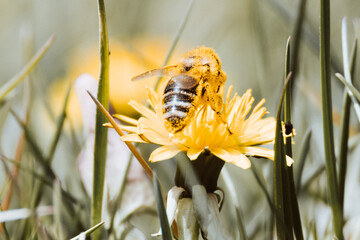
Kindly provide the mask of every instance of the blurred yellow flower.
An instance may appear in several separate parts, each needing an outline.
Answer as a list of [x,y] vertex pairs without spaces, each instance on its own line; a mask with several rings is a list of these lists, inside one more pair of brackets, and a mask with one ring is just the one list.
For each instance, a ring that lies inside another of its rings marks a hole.
[[[129,126],[121,126],[121,128],[130,134],[122,137],[122,140],[126,141],[148,143],[154,143],[162,146],[153,151],[148,161],[155,162],[171,158],[181,151],[186,152],[190,160],[196,160],[204,150],[208,150],[214,155],[226,162],[229,162],[244,169],[250,168],[251,163],[247,156],[256,156],[274,160],[274,151],[260,146],[266,144],[273,144],[275,135],[275,119],[272,117],[262,118],[267,113],[266,108],[261,106],[265,103],[264,99],[257,104],[250,113],[254,99],[251,94],[251,90],[247,90],[245,94],[241,97],[236,95],[231,99],[230,98],[232,87],[228,90],[226,101],[223,106],[222,113],[227,124],[220,120],[215,114],[209,105],[203,105],[198,107],[193,118],[183,130],[173,134],[165,128],[162,110],[162,96],[150,89],[148,91],[148,99],[152,109],[150,109],[134,101],[129,102],[131,106],[144,116],[137,120],[121,115],[115,115],[117,118],[130,124]],[[287,164],[291,165],[293,161],[290,157],[287,157]],[[229,133],[228,128],[229,128],[232,134]]]
[[[139,72],[143,72],[148,69],[160,67],[167,53],[170,42],[163,38],[149,39],[145,40],[141,38],[130,41],[132,44],[121,44],[115,39],[110,40],[110,101],[116,113],[126,114],[134,117],[138,114],[133,108],[128,105],[129,100],[132,99],[145,104],[147,94],[145,86],[153,86],[157,78],[150,78],[143,81],[131,81],[131,78]],[[66,76],[58,81],[54,82],[51,87],[49,94],[51,101],[51,106],[54,106],[54,112],[60,111],[67,87],[70,82],[74,82],[82,73],[88,73],[96,79],[98,79],[99,69],[99,55],[98,44],[88,47],[84,47],[80,49],[76,49],[70,59]],[[68,115],[75,124],[79,123],[81,118],[80,109],[76,96],[72,92],[69,102],[67,110]],[[174,53],[175,56],[180,54]]]

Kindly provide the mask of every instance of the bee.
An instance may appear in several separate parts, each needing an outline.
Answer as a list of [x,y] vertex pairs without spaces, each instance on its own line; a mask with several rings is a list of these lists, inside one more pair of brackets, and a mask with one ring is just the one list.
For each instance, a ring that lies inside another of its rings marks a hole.
[[202,46],[192,50],[183,55],[178,64],[148,71],[133,78],[132,80],[138,80],[153,76],[169,77],[162,98],[162,107],[166,130],[172,133],[176,133],[184,129],[194,115],[196,109],[204,105],[209,105],[214,112],[220,117],[221,121],[225,122],[221,116],[223,94],[224,84],[226,80],[226,74],[221,69],[221,62],[218,56],[212,48]]

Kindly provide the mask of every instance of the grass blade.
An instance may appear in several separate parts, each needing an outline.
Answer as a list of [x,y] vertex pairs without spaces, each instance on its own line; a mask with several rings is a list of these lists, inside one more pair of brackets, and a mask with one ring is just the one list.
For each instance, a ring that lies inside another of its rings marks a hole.
[[15,119],[22,128],[24,132],[25,138],[31,150],[35,157],[36,161],[38,161],[41,167],[42,167],[48,177],[49,176],[53,181],[56,177],[55,174],[52,169],[50,165],[47,162],[40,148],[33,137],[28,128],[21,120],[17,114],[11,110],[11,112]]
[[251,169],[254,176],[257,182],[264,193],[267,201],[271,210],[274,214],[275,216],[276,210],[275,212],[275,207],[271,199],[271,197],[268,191],[264,182],[260,176],[256,168],[254,163],[251,164]]
[[[25,110],[24,123],[25,125],[29,122],[31,109],[32,97],[32,87],[29,76],[28,78],[27,76],[24,86],[23,107]],[[11,181],[7,192],[5,197],[4,198],[1,203],[2,210],[7,210],[9,207],[12,198],[13,188],[13,184],[17,182],[18,176],[18,168],[15,164],[12,170],[12,181]],[[22,158],[24,150],[25,144],[25,138],[24,133],[21,133],[21,134],[18,141],[15,153],[15,161],[20,162]],[[27,38],[25,44],[27,47],[24,52],[26,53],[30,52],[28,51],[28,42],[33,42]],[[30,59],[30,56],[25,59],[27,60]],[[1,232],[1,223],[0,225],[0,234]],[[28,55],[30,54],[25,54]]]
[[[293,73],[293,78],[295,79],[297,74],[299,57],[300,41],[302,38],[302,31],[303,25],[305,18],[305,13],[307,0],[301,0],[298,4],[298,10],[294,30],[292,35],[294,40],[291,49],[292,56],[291,57],[291,67],[287,69]],[[290,83],[290,87],[292,91],[293,89],[293,84]]]
[[276,221],[277,235],[279,240],[286,239],[286,237],[292,238],[292,234],[288,234],[292,232],[292,228],[288,228],[285,221],[285,208],[284,197],[286,193],[286,189],[284,189],[284,185],[287,180],[286,164],[286,160],[282,130],[280,116],[281,118],[281,114],[282,104],[287,86],[288,86],[289,80],[291,76],[291,72],[287,78],[283,88],[277,112],[276,120],[275,139],[274,152],[275,150],[274,169],[274,202],[276,213]]
[[71,85],[69,85],[64,101],[63,106],[60,117],[59,118],[55,133],[54,138],[50,146],[50,151],[47,160],[50,164],[51,163],[54,156],[57,145],[61,135],[66,117],[66,111],[68,103],[71,90]]
[[[288,229],[293,229],[295,236],[297,240],[303,239],[303,237],[301,221],[295,186],[293,174],[293,166],[289,166],[289,167],[285,165],[285,169],[287,178],[287,181],[285,181],[284,188],[287,194],[284,199],[285,205],[285,211],[289,213],[285,215],[285,219]],[[293,82],[291,80],[286,88],[284,99],[284,114],[285,130],[285,134],[291,136],[286,138],[285,153],[287,156],[292,157],[292,137],[291,135],[293,130],[291,116],[291,111]],[[285,60],[285,80],[289,73],[290,73],[289,69],[290,65],[290,36],[287,42]]]
[[[196,0],[191,0],[186,11],[185,12],[184,18],[182,20],[178,30],[172,43],[165,59],[162,66],[166,66],[167,65],[174,50],[182,34],[187,22],[192,8],[195,1]],[[154,88],[156,91],[161,81],[161,77],[159,77]]]
[[325,165],[320,165],[308,178],[302,185],[301,190],[300,188],[299,193],[305,192],[308,189],[312,182],[320,176],[322,175],[325,170]]
[[284,216],[285,218],[284,209],[284,204],[283,200],[284,198],[283,181],[285,181],[284,177],[285,178],[283,170],[283,166],[285,163],[285,156],[283,140],[281,128],[280,118],[277,118],[276,131],[275,144],[274,149],[275,149],[274,172],[274,201],[276,212],[276,223],[277,235],[280,240],[285,239],[285,226],[279,223],[285,221]]
[[[3,235],[5,240],[9,240],[11,239],[5,223],[1,223],[2,228],[1,229],[0,234],[1,234]],[[1,209],[1,205],[0,208],[0,212],[2,211]]]
[[325,156],[328,190],[330,204],[332,211],[333,226],[336,237],[340,240],[344,239],[342,229],[342,216],[339,203],[339,199],[337,178],[335,162],[334,144],[333,129],[332,108],[331,83],[330,60],[330,0],[320,0],[320,54],[321,76],[321,85],[322,105],[323,125]]
[[240,238],[241,240],[245,240],[248,239],[247,235],[242,216],[239,204],[239,201],[236,194],[236,190],[234,184],[226,167],[225,166],[222,170],[221,175],[230,195],[231,200],[235,208],[236,217],[238,225],[238,227]]
[[[291,110],[292,90],[292,82],[289,82],[285,92],[284,99],[284,119],[286,123],[288,121],[291,122]],[[291,45],[290,43],[291,37],[289,37],[286,44],[285,59],[285,75],[284,79],[286,80],[288,75],[290,72],[290,65],[291,53],[290,49]],[[291,148],[291,144],[286,144],[287,155],[292,156]],[[290,139],[291,141],[291,137],[286,139]]]
[[58,180],[55,180],[53,184],[53,196],[54,216],[54,221],[56,238],[59,239],[64,239],[64,232],[62,224],[62,211],[63,209],[62,204],[61,189],[60,184]]
[[105,222],[101,222],[97,224],[91,228],[84,232],[78,235],[73,238],[69,239],[72,240],[85,239],[86,236],[88,236],[95,231],[101,227]]
[[20,83],[25,79],[25,78],[34,68],[43,57],[53,43],[55,39],[55,37],[53,34],[46,42],[42,47],[31,59],[25,66],[21,71],[8,81],[7,81],[5,85],[0,88],[0,102],[2,102],[3,98],[11,91]]
[[166,209],[164,205],[163,196],[161,190],[160,184],[157,177],[156,173],[154,173],[153,182],[155,194],[156,203],[158,212],[158,216],[160,220],[161,231],[162,233],[162,238],[165,240],[171,240],[172,238],[171,230],[169,225],[168,218],[166,213]]
[[301,183],[302,175],[305,163],[305,160],[309,151],[310,147],[310,143],[312,132],[313,131],[309,128],[306,132],[303,139],[300,150],[300,155],[298,159],[299,164],[298,169],[296,176],[296,193],[299,193],[301,188]]
[[115,226],[114,227],[114,222],[117,211],[117,209],[120,209],[124,193],[125,187],[127,180],[128,175],[132,161],[133,157],[133,154],[130,154],[130,156],[125,164],[125,170],[123,175],[120,181],[121,181],[120,188],[119,186],[119,191],[115,199],[112,203],[109,203],[109,208],[112,213],[111,212],[110,222],[110,226],[108,232],[111,234]]
[[[352,82],[352,77],[355,65],[354,61],[355,61],[356,52],[357,48],[357,40],[355,39],[354,47],[352,53],[351,63],[350,63],[348,43],[347,32],[347,22],[345,16],[342,21],[342,41],[343,61],[343,68],[346,81],[351,84],[353,81]],[[354,104],[354,108],[356,113],[359,120],[360,122],[360,108],[359,104],[355,101],[353,90],[348,93]]]
[[[27,76],[25,80],[23,87],[24,91],[23,98],[22,107],[25,111],[24,118],[24,125],[28,124],[30,117],[32,102],[32,86],[30,76]],[[14,165],[11,173],[12,177],[12,181],[10,181],[10,185],[4,198],[1,203],[2,210],[8,210],[12,199],[13,193],[13,186],[17,186],[19,168],[15,165]],[[25,33],[27,34],[21,34],[21,38],[23,43],[24,61],[25,62],[29,61],[34,53],[33,52],[33,34]],[[14,158],[16,162],[21,162],[24,151],[25,145],[25,137],[23,131],[18,140]],[[1,223],[0,225],[0,234],[1,232]]]
[[27,208],[15,209],[0,212],[0,222],[7,222],[19,220],[28,218],[34,214],[38,216],[44,216],[53,215],[54,210],[52,206],[40,206],[33,210]]
[[[339,161],[339,200],[342,213],[344,208],[344,199],[345,181],[347,166],[348,141],[349,138],[350,116],[351,97],[353,98],[354,96],[350,96],[346,88],[344,94],[344,99],[343,112],[341,122],[341,134],[340,138]],[[346,19],[344,17],[342,24],[343,57],[344,67],[344,72],[347,80],[350,84],[354,72],[356,60],[357,41],[355,39],[354,46],[352,52],[351,62],[349,66],[348,58],[347,35]],[[358,104],[354,104],[355,111],[359,106]]]
[[[95,138],[94,149],[93,187],[92,206],[92,225],[96,225],[97,223],[101,222],[102,216],[103,195],[104,191],[105,172],[107,148],[107,129],[102,126],[107,120],[98,108],[96,112]],[[109,51],[108,34],[106,22],[106,17],[104,1],[102,0],[97,1],[98,8],[99,26],[100,72],[99,77],[97,99],[107,110],[109,106]],[[92,239],[101,239],[101,231],[96,231]]]
[[[31,175],[37,179],[42,183],[52,188],[54,185],[53,183],[54,179],[49,177],[48,175],[44,174],[37,173],[35,169],[29,169],[23,166],[18,162],[15,160],[7,159],[5,160],[11,163],[15,165],[14,166],[18,167],[18,169],[26,172],[31,174]],[[63,189],[60,184],[61,193],[67,200],[73,204],[77,204],[79,206],[83,209],[85,208],[84,204],[78,199],[76,198],[68,192]]]
[[[318,54],[319,54],[319,43],[318,45],[319,40],[318,33],[317,29],[313,27],[305,17],[304,21],[302,24],[302,29],[301,29],[304,42],[305,43],[309,46],[313,53]],[[276,11],[278,16],[283,18],[283,21],[291,23],[296,21],[294,18],[295,14],[291,13],[291,8],[282,3],[284,2],[277,0],[261,0],[266,4],[267,4],[271,7]],[[334,57],[329,61],[334,72],[339,72],[341,69],[341,65],[339,61]],[[296,35],[293,36],[296,37]],[[295,43],[294,46],[295,48]]]
[[[350,83],[341,75],[341,74],[337,73],[335,74],[338,79],[348,88],[349,88],[349,92],[348,90],[349,96],[351,93],[354,97],[355,95],[356,100],[354,101],[360,101],[360,92]],[[357,104],[357,102],[354,103]]]

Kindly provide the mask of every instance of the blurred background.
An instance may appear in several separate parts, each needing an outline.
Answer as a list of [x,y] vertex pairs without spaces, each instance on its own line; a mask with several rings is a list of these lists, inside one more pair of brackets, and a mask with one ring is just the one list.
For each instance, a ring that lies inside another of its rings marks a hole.
[[[99,71],[98,56],[98,21],[96,1],[81,0],[73,1],[54,1],[24,0],[0,1],[0,87],[16,74],[53,33],[56,37],[55,42],[26,81],[9,94],[0,111],[0,129],[1,137],[0,154],[3,162],[0,166],[0,200],[5,199],[7,171],[14,166],[8,160],[14,160],[23,130],[8,110],[12,108],[23,120],[28,111],[27,127],[43,153],[48,153],[56,129],[68,86],[73,86],[77,78],[83,73],[88,73],[97,79]],[[248,0],[236,1],[196,0],[192,8],[188,20],[170,61],[175,62],[185,52],[202,45],[214,48],[222,61],[222,68],[227,74],[227,87],[234,84],[234,90],[240,95],[251,87],[256,102],[266,98],[265,105],[271,116],[275,115],[284,78],[285,45],[288,37],[294,35],[300,0]],[[126,105],[132,99],[145,103],[146,97],[145,85],[151,87],[156,79],[150,79],[143,82],[130,82],[131,77],[162,65],[191,1],[159,0],[105,1],[110,44],[110,98],[115,112],[137,117],[136,112]],[[310,128],[312,132],[309,152],[306,159],[301,182],[304,187],[299,192],[298,198],[305,236],[314,239],[316,235],[320,239],[329,239],[331,232],[331,212],[327,203],[326,180],[324,162],[321,108],[318,31],[319,27],[319,1],[307,1],[304,21],[302,27],[293,97],[293,122],[296,132],[294,151],[294,173],[298,170],[297,160],[305,132]],[[84,127],[83,115],[89,110],[81,108],[75,89],[72,87],[64,127],[52,161],[52,167],[66,190],[80,198],[81,180],[85,178],[80,172],[87,172],[89,166],[80,164],[79,153],[87,147],[86,141],[92,130]],[[248,236],[254,239],[264,239],[271,235],[269,219],[270,209],[252,171],[226,165],[235,186]],[[341,34],[341,20],[347,16],[349,47],[353,45],[354,40],[360,34],[360,1],[356,0],[331,1],[331,53],[333,71],[343,73]],[[360,173],[359,120],[352,114],[350,131],[348,169],[345,192],[345,216],[347,221],[360,223]],[[333,76],[333,99],[335,142],[337,150],[339,146],[339,128],[342,110],[344,89],[342,84]],[[31,197],[31,191],[25,187],[29,173],[20,169],[18,184],[9,209],[28,207],[25,196]],[[150,165],[157,170],[165,193],[174,185],[175,160],[170,160]],[[272,185],[272,161],[260,159],[252,160],[271,193]],[[223,213],[225,221],[234,235],[231,225],[235,218],[232,212],[230,200],[226,197]],[[21,163],[31,167],[35,164],[34,155],[26,146]],[[354,85],[359,89],[360,84],[359,75],[360,64],[358,60],[355,66]],[[65,224],[63,230],[68,238],[81,232]],[[37,201],[51,205],[51,189]],[[139,145],[145,159],[155,147]],[[19,221],[8,224],[10,233],[19,228]],[[157,223],[142,232],[155,233],[158,227]],[[53,226],[49,218],[43,221],[45,226]],[[145,225],[140,221],[131,220],[134,226]],[[84,226],[89,227],[91,223],[84,221]],[[357,230],[350,226],[348,232]]]

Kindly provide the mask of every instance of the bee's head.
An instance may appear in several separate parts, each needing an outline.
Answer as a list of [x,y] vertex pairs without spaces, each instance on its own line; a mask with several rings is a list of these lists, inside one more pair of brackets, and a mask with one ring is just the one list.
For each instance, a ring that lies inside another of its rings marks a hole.
[[190,72],[195,74],[199,74],[203,76],[209,75],[212,76],[219,76],[224,74],[221,70],[221,62],[219,58],[215,52],[212,48],[203,47],[199,47],[189,52],[184,55],[181,62],[183,67],[182,72]]

